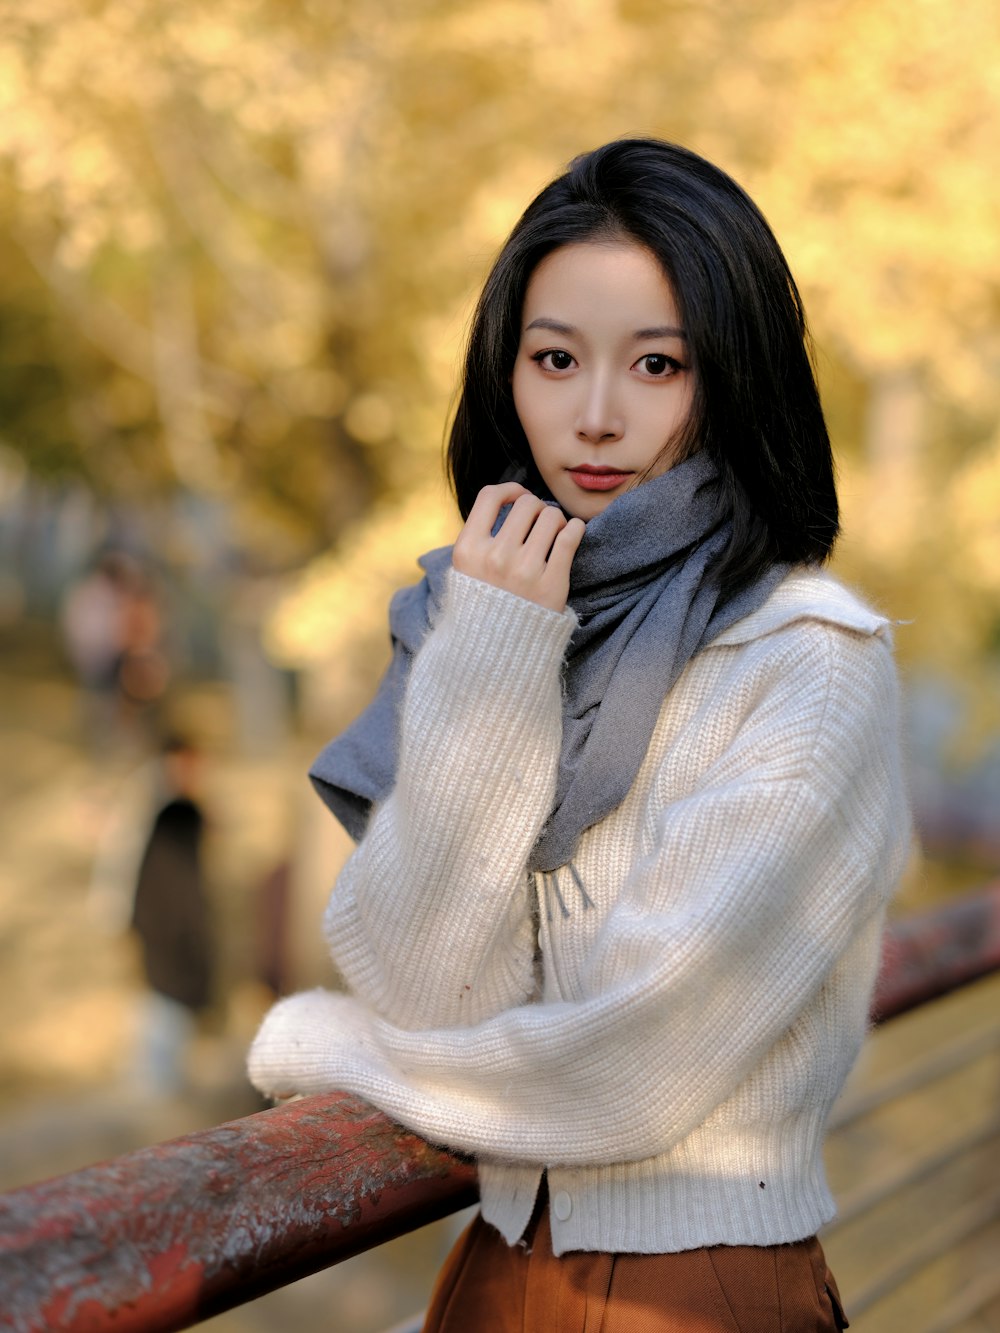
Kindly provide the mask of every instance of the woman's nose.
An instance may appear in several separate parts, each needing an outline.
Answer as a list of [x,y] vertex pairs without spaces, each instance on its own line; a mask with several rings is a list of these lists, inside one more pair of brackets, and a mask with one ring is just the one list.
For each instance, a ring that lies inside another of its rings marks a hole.
[[600,377],[590,383],[579,407],[576,433],[578,438],[590,443],[612,442],[620,438],[624,431],[624,422],[620,405],[616,399],[611,385]]

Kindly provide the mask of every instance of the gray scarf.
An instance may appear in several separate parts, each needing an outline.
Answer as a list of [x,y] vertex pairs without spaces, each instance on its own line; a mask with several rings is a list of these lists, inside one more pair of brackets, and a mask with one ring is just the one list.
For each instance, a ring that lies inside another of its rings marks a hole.
[[[690,658],[726,628],[762,605],[788,569],[774,564],[727,600],[708,569],[728,544],[731,526],[720,512],[716,469],[703,451],[621,496],[589,522],[572,567],[569,604],[579,619],[567,651],[564,671],[563,734],[555,804],[528,863],[531,870],[552,871],[570,861],[580,835],[618,806],[630,790],[646,752],[663,701]],[[342,735],[324,749],[309,772],[318,792],[355,840],[362,837],[372,805],[393,789],[398,753],[398,718],[411,663],[442,603],[452,551],[448,546],[422,556],[423,581],[394,595],[389,616],[395,654],[373,702]]]

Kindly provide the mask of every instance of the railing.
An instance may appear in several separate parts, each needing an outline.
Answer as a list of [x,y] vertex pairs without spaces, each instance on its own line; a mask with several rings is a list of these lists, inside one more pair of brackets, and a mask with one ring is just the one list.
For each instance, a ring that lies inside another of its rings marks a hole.
[[857,1333],[975,1333],[1000,1329],[1000,942],[1000,884],[954,905],[939,913],[898,923],[887,941],[886,962],[879,989],[889,999],[882,1016],[915,1009],[909,1017],[875,1032],[832,1116],[826,1146],[827,1167],[838,1203],[838,1217],[820,1234]]
[[[0,1326],[21,1333],[102,1333],[164,1333],[191,1325],[475,1202],[475,1166],[423,1142],[351,1095],[331,1094],[301,1100],[0,1196]],[[1000,882],[983,891],[929,914],[895,924],[889,932],[872,1018],[881,1023],[1000,968]]]

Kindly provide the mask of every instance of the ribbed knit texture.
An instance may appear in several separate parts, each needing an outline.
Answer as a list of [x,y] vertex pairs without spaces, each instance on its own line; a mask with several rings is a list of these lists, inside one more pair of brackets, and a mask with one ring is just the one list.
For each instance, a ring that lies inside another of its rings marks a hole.
[[[478,1156],[484,1215],[513,1243],[528,1222],[543,1167],[549,1171],[554,1249],[660,1252],[714,1244],[772,1244],[806,1237],[833,1214],[820,1157],[825,1119],[863,1040],[885,904],[905,861],[910,831],[899,757],[897,685],[885,623],[826,574],[797,569],[759,610],[732,626],[692,659],[664,703],[646,758],[625,801],[581,838],[573,864],[556,871],[557,906],[525,868],[553,796],[561,739],[560,666],[575,621],[454,572],[439,622],[414,663],[403,714],[398,781],[338,881],[326,914],[327,939],[352,996],[313,991],[280,1001],[267,1015],[250,1053],[250,1077],[263,1092],[353,1090],[428,1138]],[[536,995],[536,919],[545,989]]]

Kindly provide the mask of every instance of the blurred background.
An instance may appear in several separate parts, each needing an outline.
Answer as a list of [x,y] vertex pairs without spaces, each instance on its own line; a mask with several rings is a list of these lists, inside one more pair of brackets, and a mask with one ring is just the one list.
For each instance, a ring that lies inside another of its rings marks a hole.
[[[846,531],[834,567],[894,619],[907,699],[909,765],[922,841],[897,909],[914,910],[991,878],[1000,862],[1000,11],[992,0],[705,0],[382,0],[33,0],[0,0],[0,1184],[3,1188],[260,1107],[242,1079],[242,1051],[274,993],[327,980],[318,917],[346,845],[304,777],[311,757],[367,700],[387,655],[386,605],[393,588],[417,578],[415,556],[458,530],[442,472],[442,444],[471,304],[494,253],[528,199],[576,153],[619,135],[651,133],[684,142],[731,172],[763,207],[805,295],[840,473]],[[198,976],[151,983],[158,962],[137,908],[165,879],[184,886],[183,929],[198,943]],[[401,1314],[360,1260],[335,1277],[344,1329],[379,1329]],[[443,1239],[436,1233],[400,1258],[397,1302],[417,1307]],[[224,1327],[270,1328],[257,1306]]]

